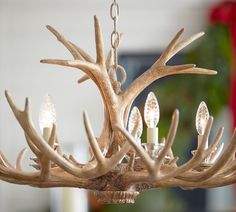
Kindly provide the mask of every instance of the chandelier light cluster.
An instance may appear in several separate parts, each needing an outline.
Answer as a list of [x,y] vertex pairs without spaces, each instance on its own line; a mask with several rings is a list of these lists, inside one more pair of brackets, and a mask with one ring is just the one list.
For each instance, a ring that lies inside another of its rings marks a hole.
[[[117,31],[117,22],[120,10],[116,1],[114,0],[111,9],[111,16],[114,23],[114,30],[111,36],[112,49],[105,58],[102,32],[97,16],[94,17],[96,49],[96,60],[75,44],[65,38],[51,26],[47,26],[48,30],[62,43],[73,56],[74,60],[43,59],[40,63],[53,64],[79,69],[85,74],[78,82],[82,83],[89,79],[93,81],[100,92],[104,106],[104,125],[100,136],[95,136],[87,112],[83,113],[84,124],[90,146],[91,159],[85,164],[81,164],[73,155],[67,155],[63,153],[56,132],[56,111],[51,96],[46,94],[39,116],[40,133],[36,130],[31,118],[29,98],[26,98],[24,110],[17,107],[8,91],[5,92],[7,100],[16,118],[23,130],[28,145],[35,156],[32,160],[35,171],[27,172],[22,169],[21,163],[26,149],[20,151],[15,166],[10,163],[1,151],[0,154],[0,179],[12,183],[42,188],[61,187],[69,187],[84,188],[93,191],[99,202],[104,203],[133,203],[141,190],[166,187],[180,187],[186,189],[219,187],[235,183],[236,160],[234,156],[236,148],[236,133],[223,152],[223,144],[219,143],[224,129],[221,127],[210,143],[209,138],[213,123],[213,117],[209,113],[206,103],[201,102],[197,111],[196,120],[196,127],[198,134],[198,142],[197,149],[192,151],[193,157],[182,165],[177,164],[178,158],[172,151],[172,147],[177,131],[179,119],[179,112],[176,108],[173,114],[169,131],[165,138],[159,139],[157,126],[160,118],[160,108],[155,94],[151,91],[147,97],[144,109],[144,119],[147,126],[147,137],[145,141],[140,141],[143,130],[143,124],[142,117],[138,108],[132,106],[135,99],[145,88],[158,79],[171,75],[182,74],[197,74],[216,75],[216,71],[196,67],[194,64],[188,64],[173,66],[166,65],[169,60],[181,50],[200,37],[205,33],[198,33],[179,42],[180,37],[183,33],[183,29],[179,31],[163,52],[159,58],[152,66],[136,79],[123,91],[121,87],[126,78],[126,73],[123,67],[118,64],[117,53],[121,35]],[[121,72],[121,81],[116,76],[117,72]]]

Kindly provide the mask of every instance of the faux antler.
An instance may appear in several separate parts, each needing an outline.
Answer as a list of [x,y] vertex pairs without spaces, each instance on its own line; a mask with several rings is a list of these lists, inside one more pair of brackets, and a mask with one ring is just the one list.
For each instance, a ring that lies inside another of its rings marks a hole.
[[[223,146],[218,143],[223,133],[223,128],[220,129],[209,147],[205,149],[206,143],[209,137],[213,122],[213,117],[209,118],[203,137],[193,157],[185,164],[177,166],[178,157],[173,155],[172,146],[177,130],[179,118],[179,111],[175,110],[168,135],[163,141],[164,145],[157,158],[153,159],[134,138],[138,129],[138,123],[136,123],[133,132],[129,133],[126,128],[131,106],[137,95],[153,82],[163,77],[178,74],[201,74],[214,75],[218,72],[212,70],[197,68],[192,64],[173,66],[166,66],[167,62],[177,53],[192,42],[202,36],[205,33],[198,33],[178,43],[178,41],[184,30],[180,30],[170,43],[156,62],[123,91],[120,89],[122,82],[118,82],[114,76],[116,70],[112,70],[112,56],[110,51],[106,60],[103,42],[103,38],[99,22],[95,15],[94,19],[95,25],[96,60],[92,59],[84,50],[65,38],[51,26],[46,26],[70,52],[75,60],[57,60],[47,59],[41,60],[42,63],[55,64],[80,69],[85,75],[79,80],[80,84],[89,78],[95,83],[102,97],[104,105],[104,125],[101,135],[97,138],[94,134],[87,113],[83,114],[84,123],[91,150],[92,158],[87,164],[80,164],[72,155],[68,156],[62,153],[57,141],[56,130],[56,125],[54,125],[48,142],[37,132],[31,120],[29,100],[25,100],[25,107],[23,111],[18,108],[6,90],[6,98],[16,118],[24,131],[27,143],[36,157],[31,159],[37,164],[32,165],[38,170],[30,173],[22,171],[21,163],[24,155],[25,149],[19,153],[15,168],[0,152],[0,179],[12,183],[25,184],[37,187],[77,187],[99,191],[95,194],[100,201],[108,203],[132,203],[138,194],[137,190],[142,190],[148,188],[171,187],[179,186],[185,188],[203,188],[226,185],[236,182],[234,175],[236,167],[236,163],[233,156],[236,149],[236,132],[230,143],[218,160],[217,159],[221,152]],[[213,164],[203,164],[207,160]],[[122,161],[125,156],[128,162]],[[166,161],[166,156],[169,156],[169,161]]]
[[[149,157],[149,155],[137,144],[132,136],[124,129],[118,127],[136,151],[139,156],[146,167],[148,172],[142,172],[134,171],[125,173],[122,178],[127,185],[134,183],[138,184],[139,189],[145,188],[147,182],[151,187],[155,188],[160,187],[173,187],[178,186],[186,188],[184,189],[193,188],[203,188],[221,186],[231,184],[236,182],[236,178],[234,177],[236,165],[235,159],[232,157],[236,150],[236,133],[234,133],[232,140],[219,159],[204,172],[198,171],[198,167],[201,166],[205,158],[209,156],[215,149],[223,133],[223,128],[220,129],[208,149],[204,149],[206,143],[209,137],[211,128],[213,123],[213,118],[210,117],[201,143],[196,153],[190,161],[180,166],[173,166],[172,162],[163,165],[163,157],[171,147],[173,141],[167,141],[165,147],[155,161]],[[169,134],[173,135],[172,139],[174,139],[178,121],[178,113],[176,110],[173,116]]]
[[[29,100],[26,99],[25,109],[22,111],[19,110],[14,103],[8,92],[6,92],[6,97],[13,112],[16,118],[28,137],[27,141],[31,142],[34,147],[38,151],[36,157],[43,153],[47,158],[45,164],[41,164],[42,168],[41,172],[45,172],[47,175],[49,171],[48,163],[48,159],[49,159],[59,166],[61,169],[77,177],[82,178],[89,178],[87,179],[95,178],[101,176],[105,174],[118,164],[119,162],[129,150],[129,145],[125,143],[119,152],[112,156],[112,158],[106,159],[103,155],[98,145],[95,137],[93,134],[88,117],[86,113],[84,113],[84,121],[86,130],[90,144],[92,150],[96,159],[96,160],[89,163],[80,168],[77,167],[67,161],[60,155],[56,153],[52,147],[52,145],[55,141],[56,135],[55,137],[56,129],[55,131],[56,126],[54,124],[50,139],[48,144],[43,138],[39,135],[33,126],[31,119],[30,112]],[[39,157],[40,161],[41,157]]]

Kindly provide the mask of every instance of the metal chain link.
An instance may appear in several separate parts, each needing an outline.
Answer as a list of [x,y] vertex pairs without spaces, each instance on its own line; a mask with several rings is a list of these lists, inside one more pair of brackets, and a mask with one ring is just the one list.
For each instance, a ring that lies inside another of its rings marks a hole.
[[116,0],[113,0],[113,2],[110,8],[110,15],[113,21],[113,27],[114,25],[113,31],[111,35],[111,44],[113,51],[114,64],[114,68],[117,69],[118,65],[118,49],[120,42],[120,35],[118,31],[117,30],[117,24],[120,12],[119,6]]

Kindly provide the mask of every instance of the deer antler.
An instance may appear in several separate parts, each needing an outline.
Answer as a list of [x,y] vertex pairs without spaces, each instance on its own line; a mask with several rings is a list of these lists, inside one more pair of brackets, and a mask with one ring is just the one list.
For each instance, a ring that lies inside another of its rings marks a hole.
[[[69,173],[80,178],[87,178],[89,179],[98,177],[105,174],[118,164],[119,162],[129,150],[129,145],[125,143],[119,152],[112,156],[112,158],[106,159],[103,155],[98,145],[95,137],[93,134],[88,117],[86,113],[84,113],[84,121],[87,134],[89,139],[90,145],[93,151],[96,161],[93,161],[85,165],[81,168],[75,166],[67,161],[61,156],[55,152],[52,146],[55,141],[56,137],[56,127],[54,124],[50,139],[48,143],[39,135],[33,126],[31,119],[30,112],[29,100],[26,98],[25,108],[22,112],[17,108],[8,92],[6,90],[6,97],[11,108],[16,118],[28,137],[28,139],[34,146],[34,148],[37,148],[39,159],[41,163],[43,175],[48,175],[49,171],[49,159],[59,166],[60,168]],[[43,161],[39,154],[43,154],[48,158]]]
[[[81,82],[90,79],[95,83],[102,97],[104,105],[104,125],[101,135],[97,138],[94,134],[87,113],[83,114],[85,128],[93,156],[92,160],[85,164],[81,164],[71,155],[67,156],[61,152],[60,146],[55,147],[57,143],[56,125],[54,125],[48,142],[37,132],[31,120],[29,100],[26,98],[24,110],[20,110],[15,104],[12,98],[6,90],[6,98],[16,118],[24,131],[27,143],[36,157],[31,159],[37,164],[32,166],[38,170],[30,173],[22,171],[21,163],[25,150],[22,150],[17,158],[16,167],[11,164],[1,152],[0,155],[0,179],[12,183],[25,184],[37,187],[79,187],[99,191],[97,194],[101,201],[118,203],[123,202],[132,202],[139,192],[129,189],[142,190],[146,188],[173,187],[179,186],[187,189],[196,187],[203,188],[225,185],[236,182],[234,175],[236,167],[236,162],[233,157],[236,147],[236,132],[231,142],[217,161],[216,159],[224,147],[218,143],[223,133],[223,127],[219,130],[209,148],[205,149],[205,145],[209,137],[213,122],[213,117],[209,118],[203,137],[195,154],[188,162],[180,166],[177,165],[178,157],[173,155],[172,146],[177,130],[179,119],[179,111],[175,109],[169,131],[164,146],[156,160],[152,159],[149,155],[136,141],[134,137],[138,129],[138,122],[134,127],[133,132],[129,133],[126,128],[131,106],[137,95],[153,82],[166,76],[178,74],[201,74],[214,75],[218,72],[212,70],[197,68],[192,64],[173,66],[166,66],[167,62],[177,53],[192,42],[202,36],[205,33],[199,33],[177,43],[184,30],[180,30],[163,52],[159,59],[124,91],[120,89],[121,82],[116,82],[115,77],[110,74],[111,54],[109,53],[106,61],[101,28],[97,18],[95,15],[96,61],[91,58],[85,51],[70,41],[66,40],[60,33],[50,26],[46,26],[70,52],[75,60],[57,60],[47,59],[41,60],[42,63],[55,64],[80,69],[85,75],[78,81]],[[203,168],[204,160],[209,159],[215,163]],[[128,164],[121,160],[127,155]],[[165,160],[166,155],[171,156],[170,161]],[[104,148],[109,149],[108,153],[104,153]]]

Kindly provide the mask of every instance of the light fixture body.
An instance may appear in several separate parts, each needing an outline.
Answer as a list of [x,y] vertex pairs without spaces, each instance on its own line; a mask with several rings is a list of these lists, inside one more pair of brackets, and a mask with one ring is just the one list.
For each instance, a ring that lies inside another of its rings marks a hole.
[[[121,83],[111,76],[111,54],[106,59],[101,28],[97,17],[95,15],[94,20],[96,43],[96,58],[94,59],[83,50],[72,42],[67,40],[51,26],[46,26],[70,52],[75,60],[43,59],[41,63],[54,64],[80,69],[85,74],[79,82],[89,79],[93,81],[99,90],[104,104],[104,125],[101,135],[95,136],[88,116],[85,111],[83,117],[85,128],[90,146],[93,153],[93,158],[85,164],[81,164],[71,155],[64,154],[60,148],[60,143],[54,148],[57,141],[56,125],[54,123],[48,142],[44,139],[34,126],[30,112],[30,105],[27,97],[24,110],[18,108],[8,91],[5,92],[7,100],[16,118],[23,130],[29,147],[35,156],[33,166],[36,170],[29,172],[25,172],[21,165],[25,149],[20,152],[17,158],[16,166],[11,165],[4,155],[0,152],[0,179],[11,183],[28,185],[41,188],[64,187],[73,187],[93,190],[99,202],[106,203],[133,203],[141,190],[166,187],[180,187],[185,189],[217,187],[236,183],[234,154],[236,149],[236,133],[228,144],[221,157],[205,170],[199,169],[202,161],[214,151],[223,133],[223,127],[219,130],[211,145],[205,150],[205,146],[210,134],[214,118],[209,116],[201,142],[194,156],[185,164],[178,166],[177,162],[178,157],[173,155],[172,148],[179,122],[179,110],[174,111],[170,127],[163,149],[157,158],[153,159],[149,155],[130,133],[126,130],[131,107],[136,97],[146,88],[155,81],[164,77],[177,74],[197,74],[216,75],[216,71],[196,67],[195,65],[189,64],[174,66],[166,66],[167,62],[182,49],[204,34],[198,33],[182,41],[178,41],[184,30],[179,31],[155,63],[125,89],[121,89]],[[137,158],[130,154],[131,149],[140,157]],[[165,162],[165,155],[170,155],[169,161]],[[121,161],[124,156],[128,157],[128,162]],[[138,128],[139,120],[133,128]],[[151,128],[159,121],[154,121]],[[109,147],[105,154],[103,149]]]

